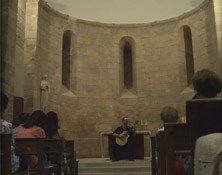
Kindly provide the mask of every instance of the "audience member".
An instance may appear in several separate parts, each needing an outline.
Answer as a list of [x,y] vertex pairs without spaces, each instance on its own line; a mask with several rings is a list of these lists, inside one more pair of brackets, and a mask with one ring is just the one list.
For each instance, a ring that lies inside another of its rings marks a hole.
[[[42,122],[43,120],[41,119],[45,118],[45,114],[41,111],[34,111],[31,115],[29,119],[23,126],[19,127],[16,137],[17,138],[45,138],[46,136],[44,130],[39,126],[43,126]],[[38,158],[35,156],[26,156],[26,160],[29,168],[34,168],[36,167],[38,162]],[[28,147],[27,149],[29,149]]]
[[[12,137],[11,152],[11,172],[13,173],[18,171],[27,170],[27,166],[23,155],[20,153],[15,153],[14,148],[14,137]],[[8,104],[8,98],[1,90],[1,107],[0,116],[1,114],[0,123],[0,133],[3,134],[12,134],[12,124],[4,120],[3,121],[3,116]]]
[[[221,81],[218,75],[212,71],[211,70],[203,69],[201,70],[196,72],[194,76],[193,77],[193,87],[196,93],[193,98],[194,99],[209,98],[213,98],[217,97],[217,94],[222,91],[221,90],[222,86]],[[181,160],[176,163],[176,167],[177,175],[181,175],[181,172],[178,170],[185,169],[183,170],[187,173],[184,173],[188,175],[192,174],[192,157],[190,156],[186,156],[185,158]],[[201,145],[202,151],[198,150],[198,154],[200,155],[195,156],[195,159],[199,160],[199,159],[204,153],[209,152],[204,148],[208,148],[206,144],[206,146]],[[197,166],[199,166],[199,161],[195,161],[198,162]]]
[[[160,115],[161,116],[161,120],[162,120],[164,124],[167,123],[177,123],[178,119],[178,113],[177,109],[174,109],[176,108],[169,106],[165,106],[167,107],[164,107]],[[160,131],[164,131],[164,125],[163,127],[158,129],[158,133]]]
[[199,70],[201,71],[196,72],[193,78],[193,87],[196,92],[195,97],[194,95],[193,99],[202,98],[213,98],[217,96],[217,94],[221,92],[221,90],[222,86],[221,81],[218,75],[212,71],[205,69]]
[[20,123],[18,127],[17,125],[17,127],[13,129],[13,137],[15,138],[17,134],[18,130],[18,128],[22,126],[27,122],[29,118],[29,114],[27,113],[23,113],[25,112],[21,113],[21,115],[19,117],[19,123]]
[[[222,146],[221,148],[222,142],[222,134],[220,133],[214,133],[216,134],[211,134],[204,136],[201,137],[197,140],[195,148],[195,152],[194,167],[195,175],[209,175],[207,174],[217,175],[221,173],[222,167]],[[222,88],[222,84],[220,79],[218,75],[212,71],[206,69],[202,69],[195,74],[193,78],[193,85],[194,89],[196,92],[196,94],[193,99],[208,98],[215,98],[220,93]],[[190,164],[190,172],[192,168]]]
[[59,127],[58,122],[59,122],[57,114],[54,112],[49,112],[46,114],[45,125],[45,129],[46,137],[49,138],[56,139],[60,139],[60,137],[58,131]]

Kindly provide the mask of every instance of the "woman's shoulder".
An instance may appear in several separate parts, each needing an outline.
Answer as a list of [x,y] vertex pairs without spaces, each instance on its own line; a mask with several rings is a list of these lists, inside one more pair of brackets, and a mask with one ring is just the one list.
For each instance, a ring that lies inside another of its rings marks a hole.
[[41,127],[37,126],[33,126],[32,129],[32,130],[37,131],[44,131]]
[[45,133],[43,129],[42,128],[37,126],[33,126],[32,128],[33,132],[37,134],[37,136],[41,137],[45,137]]

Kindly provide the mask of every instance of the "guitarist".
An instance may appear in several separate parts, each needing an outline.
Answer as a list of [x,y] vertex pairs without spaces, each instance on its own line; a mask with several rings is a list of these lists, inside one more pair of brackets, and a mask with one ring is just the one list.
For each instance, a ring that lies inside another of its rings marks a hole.
[[128,124],[128,119],[125,117],[123,117],[122,120],[122,126],[118,127],[113,133],[113,135],[115,138],[124,139],[124,138],[125,137],[120,134],[124,131],[130,131],[129,134],[130,137],[129,138],[127,142],[124,146],[119,146],[116,142],[112,145],[113,157],[112,161],[119,161],[120,159],[119,152],[124,149],[124,150],[128,150],[129,154],[129,159],[130,161],[134,161],[134,156],[133,151],[134,153],[133,144],[133,139],[131,138],[135,137],[135,128],[133,127],[129,127]]

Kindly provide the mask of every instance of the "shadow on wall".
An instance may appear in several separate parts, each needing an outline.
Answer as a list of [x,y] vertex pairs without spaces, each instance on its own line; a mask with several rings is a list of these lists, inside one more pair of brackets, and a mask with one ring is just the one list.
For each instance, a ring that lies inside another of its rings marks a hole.
[[200,5],[204,0],[191,0],[190,4],[192,5],[190,6],[196,7]]
[[48,4],[52,7],[60,11],[61,10],[62,11],[67,9],[67,6],[63,4],[55,2],[56,1],[51,0],[47,0]]

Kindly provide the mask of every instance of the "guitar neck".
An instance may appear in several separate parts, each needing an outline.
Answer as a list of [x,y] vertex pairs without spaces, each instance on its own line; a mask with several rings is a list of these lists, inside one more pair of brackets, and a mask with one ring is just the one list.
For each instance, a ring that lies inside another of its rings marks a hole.
[[[129,134],[132,130],[132,127],[130,127],[130,128],[127,132],[128,136]],[[133,126],[135,126],[134,124]]]
[[[139,123],[138,119],[133,125],[133,127],[137,125]],[[129,134],[132,130],[132,126],[127,132],[128,136]]]

